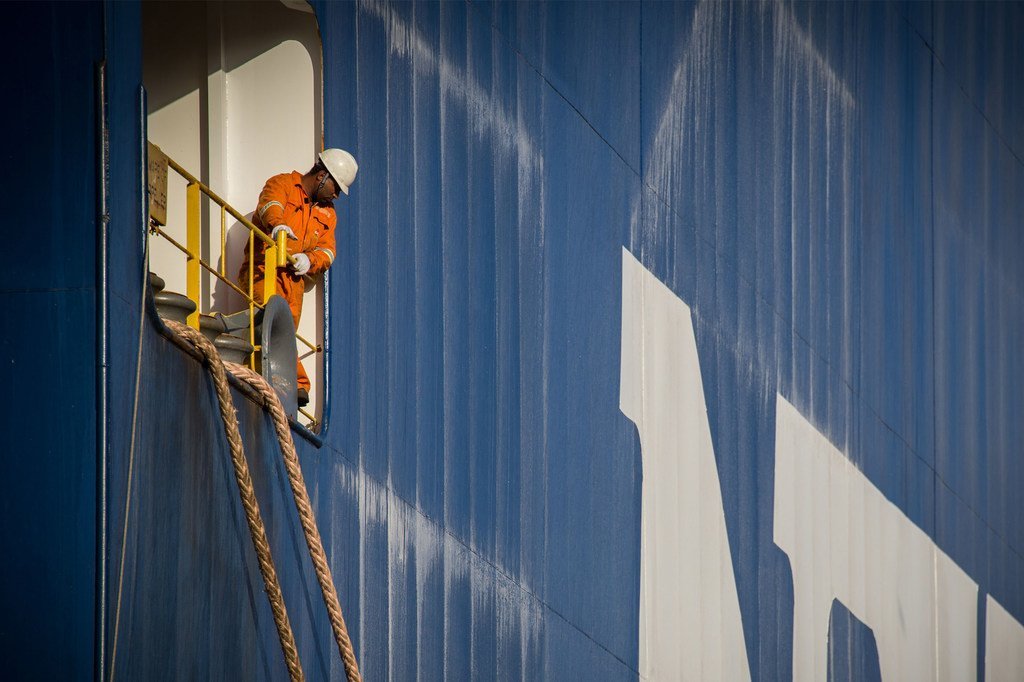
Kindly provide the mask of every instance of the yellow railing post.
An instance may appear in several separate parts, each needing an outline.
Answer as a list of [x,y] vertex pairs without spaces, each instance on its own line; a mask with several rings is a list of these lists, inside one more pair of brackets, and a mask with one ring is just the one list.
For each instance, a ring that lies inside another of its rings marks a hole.
[[[256,348],[255,339],[255,332],[254,271],[255,249],[255,232],[250,230],[248,240],[248,295],[247,299],[248,303],[249,319],[249,340],[254,349]],[[256,369],[256,353],[249,355],[249,366],[254,372]]]
[[195,311],[187,317],[187,324],[195,329],[199,329],[200,305],[200,277],[201,225],[200,206],[201,186],[196,183],[190,183],[187,187],[186,244],[188,252],[186,271],[187,296],[196,306]]
[[221,226],[220,231],[221,251],[220,266],[219,270],[222,278],[227,277],[226,268],[227,249],[226,232],[226,208],[222,205],[220,209]]
[[265,250],[264,276],[263,285],[263,304],[266,304],[270,297],[276,293],[276,279],[278,255],[278,248],[276,245],[272,246],[267,246]]

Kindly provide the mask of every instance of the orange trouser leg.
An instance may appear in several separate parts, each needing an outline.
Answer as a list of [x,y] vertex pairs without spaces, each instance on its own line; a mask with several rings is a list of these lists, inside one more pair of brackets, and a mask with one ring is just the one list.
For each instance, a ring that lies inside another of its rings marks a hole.
[[[289,291],[285,296],[293,315],[294,323],[297,331],[301,314],[303,295],[303,288],[301,283]],[[311,383],[300,359],[297,359],[297,385],[299,389],[304,389],[308,392],[311,388]]]
[[[301,314],[304,286],[301,280],[297,281],[289,277],[279,276],[277,282],[277,293],[285,299],[292,313],[294,323],[297,331]],[[310,391],[311,383],[301,361],[297,361],[297,387]],[[263,291],[263,280],[254,280],[253,297],[258,301],[262,301]]]

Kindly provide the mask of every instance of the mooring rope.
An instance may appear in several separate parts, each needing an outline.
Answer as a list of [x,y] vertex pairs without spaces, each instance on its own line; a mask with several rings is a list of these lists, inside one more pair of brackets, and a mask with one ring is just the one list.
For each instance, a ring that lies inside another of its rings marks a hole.
[[228,371],[247,384],[263,399],[263,404],[270,412],[282,451],[284,463],[312,562],[320,585],[334,635],[344,666],[348,682],[360,682],[361,678],[353,647],[346,625],[303,476],[287,417],[279,397],[262,376],[244,366],[232,363],[225,363]]
[[224,363],[214,345],[198,331],[186,325],[174,321],[164,320],[167,327],[193,345],[204,357],[212,375],[217,394],[220,412],[229,444],[234,472],[246,518],[283,652],[292,681],[305,680],[273,561],[269,543],[245,457],[236,412],[232,400]]
[[279,397],[262,376],[241,365],[223,362],[213,344],[195,329],[179,323],[165,320],[169,328],[197,348],[206,359],[213,376],[225,429],[231,449],[232,460],[247,520],[288,667],[293,680],[304,679],[266,535],[244,453],[235,410],[231,400],[227,371],[253,389],[272,418],[310,556],[322,593],[336,643],[342,659],[348,682],[362,682],[353,646],[346,625],[293,440],[289,422]]

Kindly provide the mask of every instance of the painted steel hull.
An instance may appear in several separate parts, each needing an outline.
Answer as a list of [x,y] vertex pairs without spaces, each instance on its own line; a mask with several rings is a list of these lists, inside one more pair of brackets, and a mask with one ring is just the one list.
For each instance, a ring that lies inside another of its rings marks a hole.
[[[1024,12],[1019,4],[314,3],[323,44],[325,144],[352,150],[361,168],[350,198],[339,202],[338,255],[327,280],[328,393],[322,433],[297,445],[365,679],[817,679],[849,676],[900,679],[1020,679],[1024,672],[1024,476],[1020,339],[1024,339],[1024,95],[1018,85]],[[12,203],[12,260],[3,271],[6,418],[13,444],[4,485],[5,617],[1,640],[15,678],[282,679],[286,673],[237,496],[209,379],[201,366],[168,338],[143,296],[141,36],[138,4],[18,5],[11,18],[40,28],[38,41],[15,37],[36,66],[9,76],[40,108],[17,104],[4,114],[14,138],[3,173],[28,199]],[[343,678],[267,416],[237,391],[235,402],[303,664],[310,679]],[[45,430],[29,422],[20,406],[46,409]],[[98,62],[105,61],[104,97],[96,96]]]

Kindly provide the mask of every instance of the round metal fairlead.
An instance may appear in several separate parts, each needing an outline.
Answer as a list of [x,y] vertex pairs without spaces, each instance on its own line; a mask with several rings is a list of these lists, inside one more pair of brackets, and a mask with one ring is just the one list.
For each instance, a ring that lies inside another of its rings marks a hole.
[[295,340],[296,332],[291,310],[283,297],[274,294],[266,303],[258,330],[261,349],[260,356],[260,373],[278,394],[286,413],[294,418],[297,414],[297,350]]

